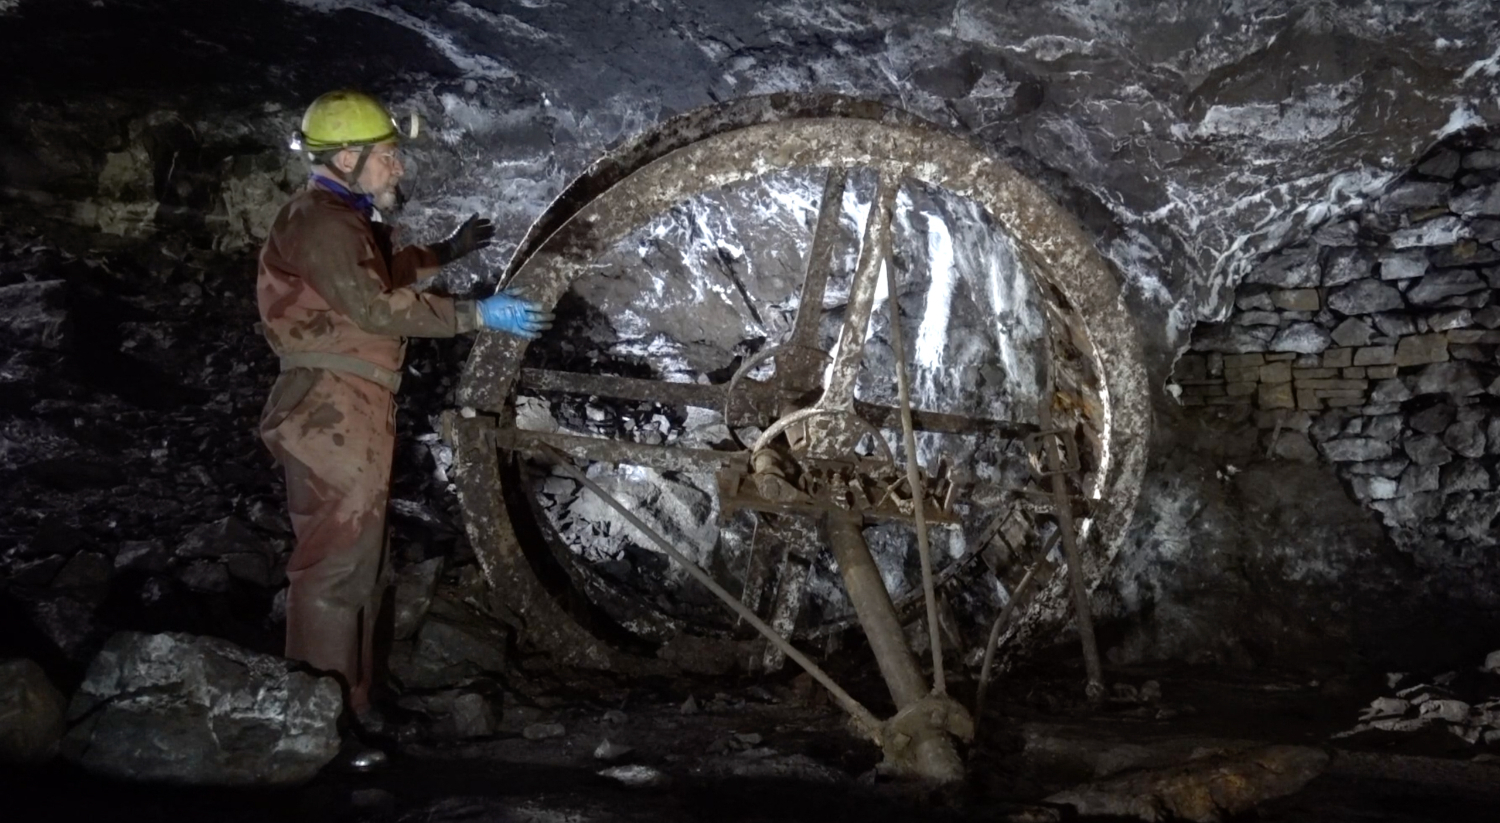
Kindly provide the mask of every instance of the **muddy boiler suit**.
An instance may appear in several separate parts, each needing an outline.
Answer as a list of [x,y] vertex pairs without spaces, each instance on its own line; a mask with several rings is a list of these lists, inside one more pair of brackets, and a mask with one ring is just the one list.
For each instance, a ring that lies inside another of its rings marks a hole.
[[314,183],[280,209],[260,255],[257,296],[264,334],[283,368],[269,395],[260,423],[261,436],[283,470],[296,545],[289,562],[285,656],[345,677],[350,709],[359,714],[369,707],[374,664],[372,636],[387,568],[386,513],[394,445],[395,394],[399,387],[406,337],[449,337],[474,330],[474,304],[414,291],[410,285],[439,266],[435,252],[413,245],[392,253],[392,228],[370,220],[368,202]]

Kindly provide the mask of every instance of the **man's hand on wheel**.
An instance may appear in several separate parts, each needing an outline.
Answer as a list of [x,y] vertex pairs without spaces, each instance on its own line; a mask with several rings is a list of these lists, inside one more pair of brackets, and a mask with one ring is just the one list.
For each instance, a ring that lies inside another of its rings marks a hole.
[[529,340],[537,339],[541,332],[551,328],[554,317],[553,313],[534,302],[521,297],[509,288],[495,295],[477,302],[480,326],[485,329],[502,331]]

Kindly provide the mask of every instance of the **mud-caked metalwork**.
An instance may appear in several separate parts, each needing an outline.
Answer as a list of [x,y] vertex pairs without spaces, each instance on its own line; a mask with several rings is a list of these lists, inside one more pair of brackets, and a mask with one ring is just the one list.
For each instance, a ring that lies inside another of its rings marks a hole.
[[[1147,417],[1139,348],[1111,271],[1072,218],[1030,182],[974,145],[898,111],[845,98],[782,95],[746,100],[683,116],[604,159],[565,192],[520,245],[503,280],[544,305],[555,305],[593,262],[650,219],[695,196],[789,169],[826,169],[792,330],[745,363],[726,382],[666,382],[615,375],[522,368],[525,340],[482,334],[472,351],[458,396],[465,409],[446,418],[458,452],[458,486],[473,543],[494,588],[526,622],[522,640],[572,663],[634,672],[776,667],[788,656],[823,680],[827,675],[787,641],[845,624],[806,624],[801,616],[810,567],[832,561],[892,694],[896,718],[866,730],[884,747],[891,769],[945,781],[963,773],[953,742],[972,733],[971,716],[944,694],[942,587],[981,573],[998,577],[1017,632],[1057,624],[1070,593],[1076,599],[1129,521],[1141,473]],[[1048,304],[1050,348],[1070,355],[1049,375],[1048,418],[1040,428],[1064,430],[1081,445],[1066,449],[1074,474],[1065,479],[1055,458],[1041,471],[1053,488],[997,486],[942,458],[918,460],[918,434],[970,435],[1016,445],[1039,425],[914,408],[904,366],[887,378],[900,384],[898,405],[882,406],[856,397],[881,276],[887,273],[897,362],[904,356],[891,248],[893,204],[903,187],[918,185],[973,201],[1010,237]],[[637,624],[666,627],[667,639],[646,637],[625,625],[603,626],[576,575],[545,570],[569,559],[539,547],[550,539],[526,501],[524,455],[545,458],[608,504],[763,636],[749,639],[653,616]],[[735,573],[738,598],[574,464],[574,460],[713,476],[720,519],[752,511],[756,525],[747,560]],[[728,426],[727,449],[610,439],[517,425],[517,392],[611,398],[711,410]],[[833,349],[819,349],[817,329],[835,259],[833,248],[841,202],[856,173],[873,174],[875,184]],[[872,558],[865,530],[881,525],[918,530],[923,586],[916,594],[894,599]],[[979,543],[937,569],[927,530],[964,529],[972,518]],[[929,684],[902,628],[923,604],[936,682]],[[1070,592],[1038,569],[1060,527],[1068,547]],[[872,716],[839,689],[839,702],[867,728]],[[1079,499],[1089,501],[1084,521],[1071,523]]]

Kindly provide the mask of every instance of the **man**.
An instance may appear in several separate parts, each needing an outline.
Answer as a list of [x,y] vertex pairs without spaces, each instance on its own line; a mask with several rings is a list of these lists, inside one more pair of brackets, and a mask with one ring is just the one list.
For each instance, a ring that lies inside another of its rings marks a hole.
[[[392,248],[392,228],[374,218],[396,206],[397,186],[404,172],[395,123],[381,103],[359,92],[339,91],[321,96],[307,109],[293,147],[304,151],[313,165],[308,187],[280,209],[260,256],[257,296],[265,335],[282,367],[260,421],[262,438],[283,468],[296,544],[288,568],[286,656],[341,675],[347,689],[347,704],[359,726],[369,730],[379,724],[371,705],[373,633],[386,566],[385,517],[394,444],[395,404],[407,337],[446,337],[489,328],[532,339],[550,326],[551,315],[535,304],[504,292],[484,300],[466,301],[414,291],[411,284],[449,262],[488,245],[494,232],[490,221],[471,216],[452,237],[427,247]],[[366,749],[351,758],[355,767],[370,767],[384,760],[378,751]]]

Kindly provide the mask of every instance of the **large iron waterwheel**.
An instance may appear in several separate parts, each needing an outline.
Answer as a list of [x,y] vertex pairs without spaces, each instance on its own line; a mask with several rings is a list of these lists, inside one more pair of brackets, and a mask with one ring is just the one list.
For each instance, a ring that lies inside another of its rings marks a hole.
[[[561,195],[516,250],[504,282],[559,310],[560,328],[539,344],[483,334],[472,350],[448,429],[458,455],[458,485],[469,535],[493,587],[525,625],[522,642],[567,664],[632,672],[777,668],[782,655],[710,599],[637,533],[604,514],[589,492],[548,467],[564,456],[622,497],[777,630],[804,646],[831,649],[860,616],[838,583],[838,535],[868,545],[904,623],[924,618],[922,591],[914,573],[913,502],[893,365],[902,358],[918,376],[911,403],[942,635],[971,662],[984,639],[983,625],[1010,599],[1039,556],[1055,551],[1056,510],[1040,479],[1035,436],[1044,418],[1071,444],[1069,485],[1092,580],[1130,519],[1143,460],[1147,414],[1140,351],[1113,273],[1072,218],[1034,184],[972,144],[901,111],[843,97],[779,95],[748,99],[680,116],[601,160]],[[755,241],[782,245],[771,268],[743,264],[739,246],[723,252],[699,307],[635,297],[663,286],[653,268],[671,223],[789,190],[808,194]],[[1016,608],[1012,631],[1060,626],[1067,593],[1057,576]],[[940,303],[980,319],[959,335],[926,320]],[[952,249],[977,243],[990,250],[956,265]],[[960,369],[932,366],[962,348]]]

